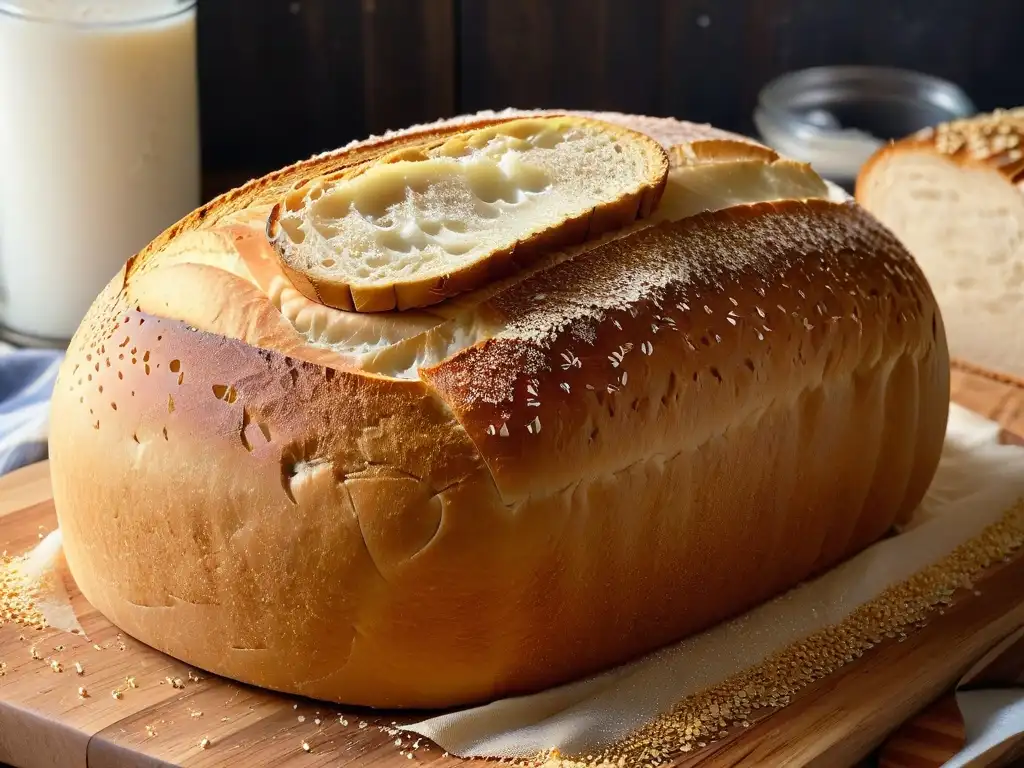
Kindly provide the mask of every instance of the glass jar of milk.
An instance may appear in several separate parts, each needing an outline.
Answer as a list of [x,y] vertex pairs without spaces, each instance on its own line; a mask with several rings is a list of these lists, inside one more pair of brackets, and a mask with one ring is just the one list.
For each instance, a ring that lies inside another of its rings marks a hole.
[[7,336],[24,341],[61,344],[72,336],[92,301],[128,258],[201,202],[194,0],[0,0],[0,320]]

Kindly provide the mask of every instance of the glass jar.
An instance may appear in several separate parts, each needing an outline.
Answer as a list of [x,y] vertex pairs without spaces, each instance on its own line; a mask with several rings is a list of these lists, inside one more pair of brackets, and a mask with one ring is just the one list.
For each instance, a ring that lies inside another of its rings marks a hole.
[[93,300],[129,257],[200,203],[200,165],[196,57],[195,0],[0,0],[0,320],[7,336],[23,342],[63,344],[71,337]]
[[820,174],[851,191],[861,167],[886,141],[901,138],[922,128],[975,114],[976,109],[967,94],[954,84],[927,74],[895,68],[864,66],[823,66],[787,73],[769,82],[760,92],[754,121],[762,140],[782,154],[812,164]]

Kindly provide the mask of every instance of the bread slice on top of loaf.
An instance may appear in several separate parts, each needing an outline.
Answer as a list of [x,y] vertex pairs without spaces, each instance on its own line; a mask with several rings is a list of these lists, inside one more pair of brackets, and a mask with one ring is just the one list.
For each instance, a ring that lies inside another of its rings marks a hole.
[[349,311],[372,312],[428,306],[521,268],[552,249],[577,243],[647,216],[656,205],[664,187],[669,165],[665,150],[652,138],[623,127],[575,115],[515,119],[426,142],[411,140],[384,157],[342,173],[303,182],[273,208],[267,232],[297,288],[321,303]]
[[953,357],[1024,378],[1024,334],[1014,332],[1024,326],[1024,109],[994,112],[930,128],[883,148],[862,169],[856,188],[857,200],[898,236],[918,261],[935,293],[947,323],[950,350]]

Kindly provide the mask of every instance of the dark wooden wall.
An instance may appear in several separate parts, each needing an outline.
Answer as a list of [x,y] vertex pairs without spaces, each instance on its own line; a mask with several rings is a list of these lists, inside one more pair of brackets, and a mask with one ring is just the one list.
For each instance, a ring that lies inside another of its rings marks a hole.
[[882,64],[914,68],[951,79],[965,88],[981,109],[1024,104],[1024,0],[592,0],[201,0],[199,25],[204,161],[208,170],[232,176],[259,173],[374,132],[457,113],[511,105],[601,108],[684,117],[747,132],[757,92],[769,78],[789,70],[819,64]]

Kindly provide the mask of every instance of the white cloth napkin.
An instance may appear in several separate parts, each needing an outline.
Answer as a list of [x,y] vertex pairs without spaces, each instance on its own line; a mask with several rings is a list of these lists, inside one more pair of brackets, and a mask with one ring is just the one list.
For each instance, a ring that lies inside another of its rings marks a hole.
[[[447,751],[464,757],[529,758],[554,747],[568,754],[589,754],[618,741],[689,695],[728,679],[798,640],[839,621],[886,589],[937,561],[980,532],[1024,496],[1024,448],[998,444],[999,426],[955,404],[951,410],[945,448],[936,478],[912,523],[902,533],[879,543],[821,577],[734,620],[607,673],[533,695],[509,699],[430,718],[404,728],[431,739]],[[964,693],[964,705],[973,706],[971,734],[987,742],[1024,730],[1024,706],[1011,696],[978,696]],[[968,748],[982,749],[980,740]]]

